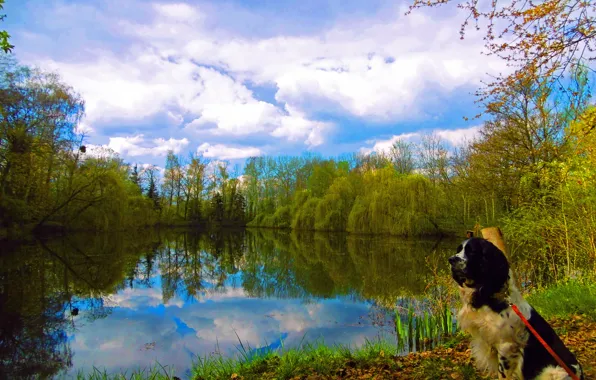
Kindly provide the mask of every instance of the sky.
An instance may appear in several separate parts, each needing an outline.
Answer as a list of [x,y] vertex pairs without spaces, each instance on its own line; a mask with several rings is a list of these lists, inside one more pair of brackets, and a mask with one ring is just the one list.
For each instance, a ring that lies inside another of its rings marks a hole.
[[465,15],[453,7],[418,10],[406,16],[408,1],[368,0],[212,0],[161,1],[139,0],[6,0],[4,12],[8,16],[0,26],[9,32],[17,59],[23,63],[59,73],[62,79],[84,98],[87,112],[78,130],[85,132],[87,145],[93,149],[104,146],[116,151],[126,162],[148,163],[163,166],[168,149],[183,156],[194,152],[213,160],[227,160],[232,164],[242,163],[250,155],[298,155],[308,151],[327,156],[386,149],[398,138],[414,140],[433,129],[451,147],[476,134],[482,121],[464,121],[463,116],[474,116],[478,111],[473,93],[488,76],[508,72],[503,61],[483,54],[482,34],[470,31],[462,41],[458,32]]

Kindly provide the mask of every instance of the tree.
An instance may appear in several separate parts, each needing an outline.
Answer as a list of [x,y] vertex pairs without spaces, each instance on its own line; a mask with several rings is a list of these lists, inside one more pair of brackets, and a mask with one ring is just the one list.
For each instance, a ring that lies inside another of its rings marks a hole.
[[261,174],[258,169],[258,161],[262,159],[259,157],[249,157],[246,162],[244,170],[244,181],[246,182],[247,208],[248,219],[251,220],[257,215],[257,207],[259,203],[261,195]]
[[0,71],[0,195],[4,216],[35,218],[35,213],[42,214],[49,206],[54,195],[51,188],[62,175],[65,163],[75,163],[84,149],[80,147],[81,137],[75,133],[75,127],[83,115],[84,104],[79,95],[68,86],[60,81],[58,75],[19,65],[14,59],[4,57]]
[[232,223],[242,225],[245,223],[246,207],[246,202],[245,198],[243,194],[239,192],[235,192],[232,202],[230,219]]
[[435,132],[431,132],[422,136],[422,140],[419,155],[420,167],[433,184],[437,184],[439,181],[448,179],[448,166],[447,151],[441,138]]
[[147,197],[153,201],[153,205],[155,209],[160,209],[159,195],[157,186],[158,180],[158,169],[156,166],[152,165],[143,170],[143,175],[144,179],[147,184]]
[[171,208],[175,202],[176,205],[176,214],[178,215],[180,203],[180,197],[182,190],[182,172],[180,160],[171,150],[167,152],[166,165],[164,174],[163,191],[164,196],[168,198],[168,204]]
[[136,162],[132,169],[130,175],[130,180],[138,187],[139,191],[142,191],[141,178],[139,174],[138,168],[138,164],[137,166]]
[[185,219],[189,218],[195,221],[199,220],[201,216],[201,206],[202,196],[205,186],[205,175],[206,163],[201,156],[196,156],[193,154],[190,155],[190,162],[183,177],[184,191],[186,199],[185,208]]
[[223,198],[219,192],[216,192],[213,197],[211,201],[211,206],[212,210],[211,219],[212,223],[219,226],[221,225],[224,219],[225,213],[225,208]]
[[307,182],[308,184],[308,189],[312,192],[313,196],[318,197],[322,197],[333,182],[337,174],[336,166],[334,160],[329,160],[316,165],[315,165],[312,173]]
[[[482,193],[493,193],[507,204],[506,208],[516,207],[526,200],[535,196],[534,191],[542,187],[539,177],[547,165],[562,160],[569,151],[573,151],[576,143],[565,132],[576,119],[578,114],[583,114],[590,98],[590,89],[587,82],[587,73],[579,72],[574,78],[574,83],[566,90],[577,95],[571,98],[552,91],[546,80],[535,82],[521,82],[508,90],[509,102],[499,107],[488,107],[489,114],[493,117],[481,128],[479,138],[470,145],[466,160],[468,168],[466,175],[468,187]],[[592,130],[585,130],[586,135]]]
[[[9,39],[10,39],[10,35],[5,30],[1,30],[3,31],[0,31],[0,49],[1,49],[6,53],[10,53],[14,47],[14,45],[10,44]],[[1,11],[4,7],[5,0],[0,0],[0,9]],[[6,15],[0,15],[0,21],[3,21],[6,17]]]
[[399,139],[391,146],[389,153],[389,157],[393,164],[397,172],[401,174],[411,174],[415,167],[414,154],[414,148],[413,144],[403,140]]
[[503,103],[507,101],[508,90],[521,80],[532,82],[538,79],[547,80],[549,86],[559,86],[559,79],[569,71],[573,72],[583,64],[587,65],[595,59],[596,39],[596,3],[583,0],[550,0],[539,2],[526,2],[515,0],[503,3],[494,1],[485,6],[477,0],[468,1],[458,0],[414,0],[407,14],[418,8],[442,6],[449,3],[456,3],[458,8],[465,10],[469,14],[461,26],[460,33],[462,40],[470,21],[474,22],[476,30],[485,30],[485,45],[489,55],[496,55],[504,60],[516,70],[508,76],[499,75],[494,82],[479,91],[480,100]]

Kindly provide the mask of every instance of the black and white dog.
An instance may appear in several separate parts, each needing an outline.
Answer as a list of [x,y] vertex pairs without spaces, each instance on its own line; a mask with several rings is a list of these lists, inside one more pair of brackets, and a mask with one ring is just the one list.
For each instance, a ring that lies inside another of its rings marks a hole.
[[479,369],[487,371],[493,376],[498,374],[498,379],[572,379],[528,329],[520,318],[511,308],[510,303],[515,305],[538,333],[571,370],[575,372],[578,378],[584,379],[581,367],[577,360],[556,334],[550,325],[525,300],[513,282],[509,264],[503,252],[490,242],[479,238],[470,238],[462,243],[457,250],[457,254],[449,258],[453,278],[459,286],[463,305],[458,314],[458,322],[461,328],[471,335],[472,354]]

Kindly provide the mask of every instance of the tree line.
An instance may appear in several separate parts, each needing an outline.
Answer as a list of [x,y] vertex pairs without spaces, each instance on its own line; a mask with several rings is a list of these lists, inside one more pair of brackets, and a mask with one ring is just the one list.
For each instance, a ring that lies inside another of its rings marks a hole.
[[0,59],[0,222],[5,232],[16,233],[30,227],[52,226],[58,228],[74,228],[96,230],[121,229],[160,224],[174,224],[182,221],[227,225],[244,224],[245,197],[238,187],[239,179],[231,178],[226,165],[210,165],[200,157],[192,155],[186,159],[169,151],[163,175],[156,166],[141,166],[127,164],[112,151],[102,148],[91,151],[84,144],[84,134],[79,131],[78,125],[84,114],[84,101],[71,87],[62,82],[56,74],[21,65],[13,58],[5,55]]
[[524,272],[538,275],[546,266],[556,278],[564,278],[584,268],[596,269],[596,120],[596,109],[591,102],[590,69],[581,67],[558,87],[551,86],[548,78],[521,79],[509,90],[507,103],[488,103],[486,111],[488,119],[481,128],[478,136],[460,147],[449,149],[437,134],[426,134],[418,144],[398,139],[388,151],[365,155],[353,154],[335,159],[264,157],[248,159],[245,178],[250,226],[392,234],[404,236],[461,232],[474,226],[501,225],[517,258],[526,258]]
[[227,225],[282,228],[407,236],[458,233],[475,225],[501,224],[515,241],[533,251],[543,262],[559,263],[558,269],[570,274],[574,267],[596,262],[596,221],[594,183],[595,146],[594,130],[596,113],[591,103],[590,71],[586,68],[577,71],[557,89],[544,79],[521,79],[509,90],[507,103],[489,103],[486,110],[488,117],[477,137],[466,144],[452,149],[435,133],[425,134],[418,143],[397,139],[388,151],[346,154],[333,158],[312,154],[298,156],[250,157],[242,170],[231,169],[226,162],[210,161],[194,153],[186,157],[168,152],[163,170],[155,166],[128,164],[108,149],[88,150],[77,127],[84,112],[84,103],[78,94],[55,74],[23,66],[5,55],[0,66],[0,218],[5,230],[19,231],[28,226],[47,226],[101,230],[122,229],[160,224]]

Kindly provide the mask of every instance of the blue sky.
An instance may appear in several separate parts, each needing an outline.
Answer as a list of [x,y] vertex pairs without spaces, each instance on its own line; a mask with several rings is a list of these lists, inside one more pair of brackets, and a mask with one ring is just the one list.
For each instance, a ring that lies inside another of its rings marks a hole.
[[461,117],[478,113],[472,93],[484,78],[507,70],[502,61],[482,55],[482,35],[471,33],[463,41],[459,39],[459,24],[466,17],[454,9],[421,10],[404,17],[408,2],[378,0],[230,1],[60,0],[6,0],[4,26],[12,36],[16,56],[21,62],[56,72],[86,100],[86,116],[80,127],[92,148],[110,147],[127,161],[163,165],[168,148],[183,156],[193,151],[211,159],[240,163],[250,155],[299,154],[308,150],[326,155],[386,149],[396,138],[416,139],[423,133],[434,130],[450,145],[459,144],[463,136],[473,137],[480,121],[465,122]]

